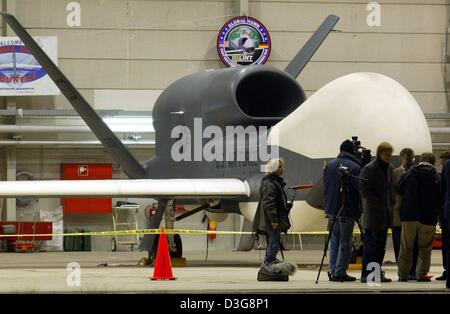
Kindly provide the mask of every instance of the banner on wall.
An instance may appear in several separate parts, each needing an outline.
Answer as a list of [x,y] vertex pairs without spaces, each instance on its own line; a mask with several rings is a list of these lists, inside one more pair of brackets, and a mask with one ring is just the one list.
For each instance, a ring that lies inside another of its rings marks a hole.
[[[59,95],[60,91],[34,57],[23,43],[18,37],[0,37],[0,96],[26,96],[49,95]],[[57,37],[53,36],[36,36],[34,38],[39,45],[47,54],[56,65],[57,63]]]

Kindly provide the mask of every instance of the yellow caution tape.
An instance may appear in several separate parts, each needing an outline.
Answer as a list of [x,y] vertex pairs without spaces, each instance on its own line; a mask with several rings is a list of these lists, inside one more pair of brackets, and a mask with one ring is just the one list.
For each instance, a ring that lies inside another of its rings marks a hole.
[[[140,230],[131,230],[109,231],[86,232],[66,233],[57,233],[35,234],[0,234],[0,238],[17,237],[24,237],[30,238],[34,237],[67,236],[104,236],[127,235],[134,235],[157,234],[169,234],[167,235],[176,234],[205,235],[213,234],[220,235],[250,235],[254,232],[236,231],[198,230],[169,229],[142,229]],[[329,233],[321,231],[323,232],[288,232],[288,234],[318,234],[325,235]]]
[[[109,236],[132,235],[159,234],[166,234],[170,235],[175,234],[204,235],[214,234],[219,235],[251,235],[255,232],[237,231],[197,230],[171,229],[142,229],[140,230],[131,230],[109,231],[86,232],[68,233],[58,233],[36,234],[0,234],[0,238],[4,238],[17,237],[22,238],[66,236]],[[314,231],[310,232],[289,232],[286,234],[293,235],[328,235],[328,231]],[[360,234],[360,231],[354,231],[354,234]],[[439,234],[442,232],[438,229],[436,233]]]

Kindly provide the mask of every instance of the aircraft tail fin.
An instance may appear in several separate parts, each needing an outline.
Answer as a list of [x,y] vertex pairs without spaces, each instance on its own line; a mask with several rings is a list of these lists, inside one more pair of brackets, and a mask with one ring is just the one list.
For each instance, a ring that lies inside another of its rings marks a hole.
[[298,76],[317,50],[328,35],[339,20],[340,18],[334,15],[329,15],[316,31],[299,51],[295,57],[290,62],[284,70],[296,79]]
[[3,18],[27,47],[36,59],[55,83],[74,108],[111,155],[121,166],[125,173],[131,178],[143,178],[145,174],[144,167],[131,153],[117,137],[73,85],[53,62],[12,14],[0,12],[0,14]]

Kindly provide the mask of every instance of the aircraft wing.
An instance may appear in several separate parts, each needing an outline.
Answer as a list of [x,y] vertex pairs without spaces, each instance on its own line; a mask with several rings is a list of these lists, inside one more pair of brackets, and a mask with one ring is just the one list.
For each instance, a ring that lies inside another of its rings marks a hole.
[[242,197],[246,197],[250,196],[250,188],[247,182],[236,179],[228,179],[223,178],[219,179],[139,179],[117,180],[47,180],[25,181],[4,181],[0,182],[0,197],[16,197],[31,196],[55,198],[62,197],[144,197],[177,199],[198,198],[206,197],[210,198],[215,197],[225,198]]

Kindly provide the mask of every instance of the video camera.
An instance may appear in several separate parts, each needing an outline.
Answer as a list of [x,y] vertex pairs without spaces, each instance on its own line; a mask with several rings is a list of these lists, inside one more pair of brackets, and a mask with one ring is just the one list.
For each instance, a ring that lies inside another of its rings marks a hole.
[[354,156],[360,160],[361,164],[361,168],[363,167],[370,162],[372,157],[371,154],[371,150],[366,148],[362,146],[360,141],[358,140],[358,136],[352,136],[353,148],[354,153],[353,151]]
[[344,176],[349,174],[350,172],[350,171],[349,167],[346,167],[341,165],[338,167],[338,171],[341,176]]

